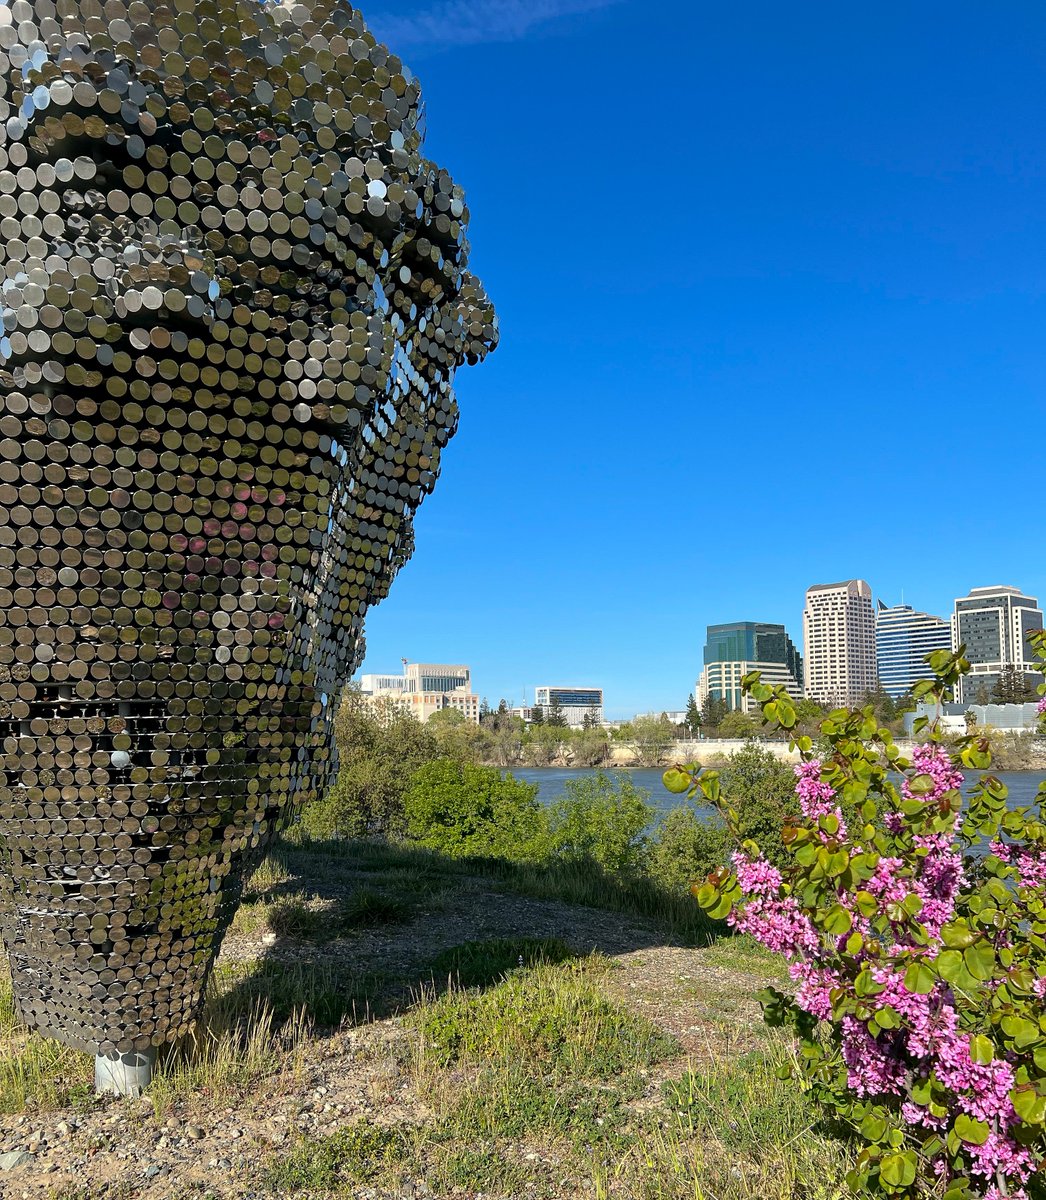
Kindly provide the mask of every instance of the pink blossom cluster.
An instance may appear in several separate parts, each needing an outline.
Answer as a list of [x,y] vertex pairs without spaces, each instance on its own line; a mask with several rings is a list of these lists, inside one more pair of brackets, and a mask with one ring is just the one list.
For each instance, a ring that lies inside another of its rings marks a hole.
[[[884,907],[918,896],[923,903],[916,918],[929,936],[929,943],[903,937],[899,927],[885,963],[876,961],[860,949],[855,957],[845,950],[847,936],[825,936],[787,890],[782,873],[767,861],[735,854],[733,862],[744,901],[731,915],[730,924],[787,957],[797,1005],[819,1020],[832,1020],[840,998],[854,999],[854,959],[866,966],[878,988],[867,1001],[873,1015],[863,1019],[847,1012],[837,1025],[849,1089],[859,1097],[898,1097],[901,1118],[910,1126],[944,1131],[959,1111],[990,1126],[991,1132],[983,1146],[964,1145],[971,1173],[984,1180],[984,1200],[1027,1200],[1024,1187],[1039,1162],[1037,1152],[1017,1141],[1011,1131],[1018,1122],[1010,1097],[1016,1078],[1012,1063],[999,1054],[987,1065],[972,1061],[969,1034],[960,1031],[956,997],[945,981],[937,981],[928,994],[910,991],[905,983],[907,965],[918,955],[934,956],[943,926],[955,917],[957,898],[966,881],[962,856],[954,850],[953,831],[914,836],[917,854],[908,858],[880,856],[871,877],[860,885]],[[804,816],[812,823],[837,810],[834,790],[821,779],[821,764],[815,760],[796,768],[798,796]],[[913,750],[913,769],[933,778],[933,791],[919,798],[931,801],[960,786],[964,778],[941,747],[931,744]],[[1046,887],[1046,848],[1022,849],[995,841],[990,849],[1017,869],[1023,887]],[[945,1090],[948,1115],[938,1116],[909,1097],[913,1080],[932,1080]],[[861,914],[850,894],[842,886],[834,899],[851,913],[852,928],[869,936],[873,922]],[[900,1020],[894,1028],[869,1027],[875,1013],[891,1008]],[[1035,983],[1036,994],[1046,999],[1046,979]],[[903,814],[895,813],[896,833],[904,826]],[[943,1156],[934,1166],[947,1173]],[[912,798],[906,781],[902,793]]]
[[1037,713],[1040,715],[1046,715],[1046,696],[1043,696],[1037,703]]
[[990,851],[1003,861],[1016,869],[1019,886],[1026,888],[1041,888],[1046,886],[1046,848],[1039,846],[1027,848],[1019,848],[1004,842],[994,841],[989,844]]
[[756,896],[746,902],[743,909],[735,909],[728,918],[728,923],[740,932],[748,933],[772,951],[792,957],[806,953],[816,953],[820,946],[820,940],[810,919],[792,897],[781,898]]
[[907,778],[902,785],[902,794],[908,799],[917,798],[929,801],[936,800],[949,791],[960,788],[965,780],[962,773],[953,763],[945,748],[937,743],[926,743],[912,748],[912,764],[917,774],[924,774],[930,776],[934,785],[932,791],[916,797],[912,794]]
[[[826,816],[834,816],[839,824],[835,837],[846,838],[846,827],[842,812],[835,800],[836,794],[833,788],[821,778],[822,766],[820,760],[813,759],[798,764],[793,768],[798,779],[795,791],[800,803],[800,809],[805,817],[815,822]],[[826,835],[821,833],[822,841],[828,840]]]

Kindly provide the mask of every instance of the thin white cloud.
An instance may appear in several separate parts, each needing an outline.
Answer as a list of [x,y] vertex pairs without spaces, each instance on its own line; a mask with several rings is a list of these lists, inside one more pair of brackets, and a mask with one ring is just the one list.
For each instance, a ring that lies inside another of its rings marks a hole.
[[579,14],[608,7],[620,0],[430,0],[430,2],[405,13],[364,6],[364,14],[374,34],[396,52],[415,52],[452,46],[517,40],[526,36],[534,27],[564,16]]

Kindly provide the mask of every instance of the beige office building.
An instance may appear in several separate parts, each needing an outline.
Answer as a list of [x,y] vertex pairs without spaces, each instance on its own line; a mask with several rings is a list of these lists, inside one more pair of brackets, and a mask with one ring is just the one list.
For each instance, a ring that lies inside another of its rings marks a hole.
[[367,699],[395,704],[412,713],[421,722],[425,724],[434,713],[450,708],[459,710],[470,722],[479,723],[480,698],[472,691],[470,667],[462,664],[432,664],[406,663],[403,675],[364,674],[360,679],[361,694]]
[[811,700],[831,706],[855,706],[877,687],[875,620],[871,587],[863,580],[851,580],[833,584],[815,585],[807,590],[803,616],[805,693]]

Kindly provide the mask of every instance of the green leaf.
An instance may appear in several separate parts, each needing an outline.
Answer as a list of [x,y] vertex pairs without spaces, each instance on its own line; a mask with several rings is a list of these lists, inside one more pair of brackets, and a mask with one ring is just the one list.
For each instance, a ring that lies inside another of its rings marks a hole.
[[960,975],[965,975],[966,971],[961,951],[953,949],[946,949],[939,953],[935,961],[935,967],[940,977],[950,983],[954,983]]
[[825,931],[838,937],[848,933],[852,927],[852,917],[849,911],[837,903],[828,912],[823,919],[822,924]]
[[910,964],[906,970],[904,983],[907,990],[915,994],[926,995],[932,991],[936,983],[936,977],[930,967],[923,962],[917,961]]
[[995,1049],[993,1043],[986,1037],[980,1034],[971,1037],[969,1047],[971,1059],[975,1064],[984,1065],[990,1064],[995,1056]]
[[1046,1096],[1041,1095],[1032,1087],[1012,1091],[1009,1096],[1015,1111],[1023,1122],[1033,1125],[1041,1125],[1046,1123]]
[[994,971],[996,960],[996,954],[994,948],[986,942],[981,942],[970,947],[962,953],[966,968],[973,977],[982,982],[990,979]]
[[880,1166],[880,1179],[888,1190],[899,1191],[909,1187],[914,1183],[916,1176],[916,1161],[914,1153],[910,1151],[905,1153],[896,1153],[884,1157]]
[[886,1136],[888,1129],[887,1122],[881,1117],[871,1112],[862,1121],[860,1127],[860,1133],[866,1141],[874,1143],[881,1141]]
[[669,767],[662,776],[664,787],[673,794],[680,794],[686,792],[692,784],[691,775],[680,767]]
[[964,1113],[960,1113],[956,1118],[953,1128],[955,1132],[961,1140],[969,1144],[979,1146],[985,1144],[990,1134],[989,1124],[971,1117]]

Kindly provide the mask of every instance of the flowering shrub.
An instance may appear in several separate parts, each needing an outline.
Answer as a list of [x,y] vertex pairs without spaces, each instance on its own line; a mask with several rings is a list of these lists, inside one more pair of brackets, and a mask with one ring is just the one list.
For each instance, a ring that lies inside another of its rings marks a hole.
[[[869,709],[829,713],[820,730],[832,753],[816,758],[810,737],[796,736],[796,707],[783,688],[769,688],[754,674],[744,681],[770,725],[791,731],[802,760],[796,768],[796,812],[782,833],[791,858],[779,869],[749,839],[733,857],[732,868],[714,872],[695,892],[703,908],[788,958],[794,994],[769,989],[760,995],[769,1024],[793,1026],[799,1037],[805,1083],[854,1131],[862,1146],[847,1182],[856,1193],[904,1198],[1027,1200],[1046,1154],[1046,784],[1032,806],[1008,808],[1006,785],[989,773],[977,780],[963,803],[963,771],[990,767],[989,743],[975,736],[962,739],[953,755],[940,743],[935,723],[916,722],[923,742],[906,760]],[[665,785],[725,808],[717,773],[677,767],[666,772]],[[961,652],[930,655],[934,678],[918,685],[919,695],[941,702],[968,665]],[[1037,634],[1035,648],[1046,661],[1046,634]],[[723,816],[736,827],[737,814],[727,809]]]

